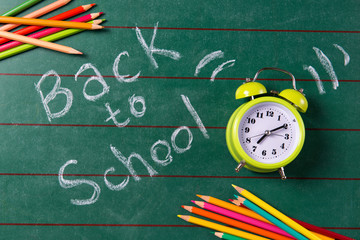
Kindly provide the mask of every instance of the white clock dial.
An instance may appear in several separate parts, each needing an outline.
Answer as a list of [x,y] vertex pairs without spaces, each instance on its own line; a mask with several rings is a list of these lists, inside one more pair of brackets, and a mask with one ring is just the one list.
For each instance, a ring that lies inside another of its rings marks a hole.
[[269,164],[277,163],[282,161],[289,157],[294,151],[299,141],[300,129],[295,116],[287,107],[275,102],[262,102],[248,109],[242,118],[239,124],[238,135],[239,141],[246,154],[258,162]]

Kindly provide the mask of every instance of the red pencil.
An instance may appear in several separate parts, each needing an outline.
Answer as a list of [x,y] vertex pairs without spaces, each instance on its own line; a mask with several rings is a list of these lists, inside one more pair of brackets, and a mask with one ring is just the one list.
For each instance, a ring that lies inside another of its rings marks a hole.
[[[85,12],[97,4],[90,4],[86,5],[83,5],[70,10],[52,17],[48,19],[51,20],[64,20],[70,18],[74,16]],[[43,28],[46,28],[43,26],[29,26],[14,32],[15,33],[19,35],[26,35],[30,33],[34,32]],[[4,38],[0,38],[0,44],[7,43],[5,42],[11,41],[11,40]]]
[[[315,233],[318,233],[330,238],[333,238],[337,240],[355,240],[353,239],[348,237],[331,231],[319,227],[293,218],[291,218],[291,219],[307,229]],[[228,199],[234,204],[239,206],[240,204],[241,203],[236,200]]]

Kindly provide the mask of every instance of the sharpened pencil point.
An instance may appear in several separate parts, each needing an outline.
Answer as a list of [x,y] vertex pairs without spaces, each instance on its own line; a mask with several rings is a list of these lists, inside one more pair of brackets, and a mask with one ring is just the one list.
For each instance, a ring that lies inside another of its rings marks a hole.
[[190,212],[192,212],[192,208],[194,207],[191,206],[182,206],[184,209]]
[[94,30],[103,29],[104,27],[100,25],[94,24],[92,24],[92,30]]
[[71,48],[68,53],[71,54],[75,54],[82,55],[83,53],[75,49]]
[[241,193],[244,189],[233,184],[231,185],[234,187],[241,195]]

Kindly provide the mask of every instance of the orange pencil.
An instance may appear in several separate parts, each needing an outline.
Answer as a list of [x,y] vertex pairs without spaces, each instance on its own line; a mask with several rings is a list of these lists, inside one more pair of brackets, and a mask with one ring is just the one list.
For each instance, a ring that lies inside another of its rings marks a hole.
[[227,225],[242,229],[246,231],[266,237],[273,239],[282,240],[293,240],[293,238],[287,237],[258,227],[229,218],[224,216],[207,211],[196,207],[186,206],[181,206],[188,211],[198,215],[212,219],[216,221],[221,222]]
[[248,209],[236,206],[236,205],[229,203],[213,197],[200,195],[196,195],[205,201],[212,204],[229,210],[234,212],[239,213],[252,218],[265,222],[270,223],[270,222],[258,214]]
[[[72,9],[68,11],[61,13],[48,19],[49,20],[64,20],[70,18],[74,16],[85,12],[94,6],[96,4],[86,4],[88,5],[83,5]],[[34,32],[44,28],[44,26],[29,26],[24,28],[23,28],[14,32],[15,33],[21,35],[27,35]],[[0,38],[0,44],[6,43],[7,42],[11,40],[9,40],[4,38]]]
[[[55,10],[56,9],[61,7],[65,5],[71,1],[72,0],[59,0],[42,8],[27,15],[21,18],[37,18]],[[13,29],[21,25],[21,23],[17,24],[7,24],[1,27],[0,26],[0,30],[4,31],[8,31]]]
[[14,17],[6,17],[0,16],[0,23],[13,23],[23,25],[33,25],[37,26],[56,27],[62,28],[81,29],[86,29],[90,30],[101,29],[104,27],[96,24],[78,22],[64,21],[53,20],[37,19],[33,19]]

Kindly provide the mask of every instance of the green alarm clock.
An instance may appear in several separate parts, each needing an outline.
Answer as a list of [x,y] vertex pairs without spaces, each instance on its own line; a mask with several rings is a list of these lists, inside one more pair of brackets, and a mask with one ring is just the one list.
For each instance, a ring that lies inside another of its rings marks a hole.
[[[239,164],[235,170],[238,171],[243,167],[256,172],[260,172],[264,173],[268,172],[279,171],[282,179],[287,179],[283,168],[295,159],[300,152],[303,146],[305,138],[305,129],[304,124],[299,112],[305,113],[308,107],[308,103],[303,93],[303,89],[296,90],[295,78],[290,72],[277,68],[261,68],[255,75],[253,80],[247,79],[245,83],[238,88],[235,95],[236,99],[240,99],[249,97],[250,101],[243,104],[235,110],[228,122],[226,130],[226,140],[228,148],[232,156]],[[260,73],[265,70],[273,70],[282,72],[288,74],[292,79],[293,89],[286,89],[279,93],[272,91],[268,95],[265,86],[255,81]]]

